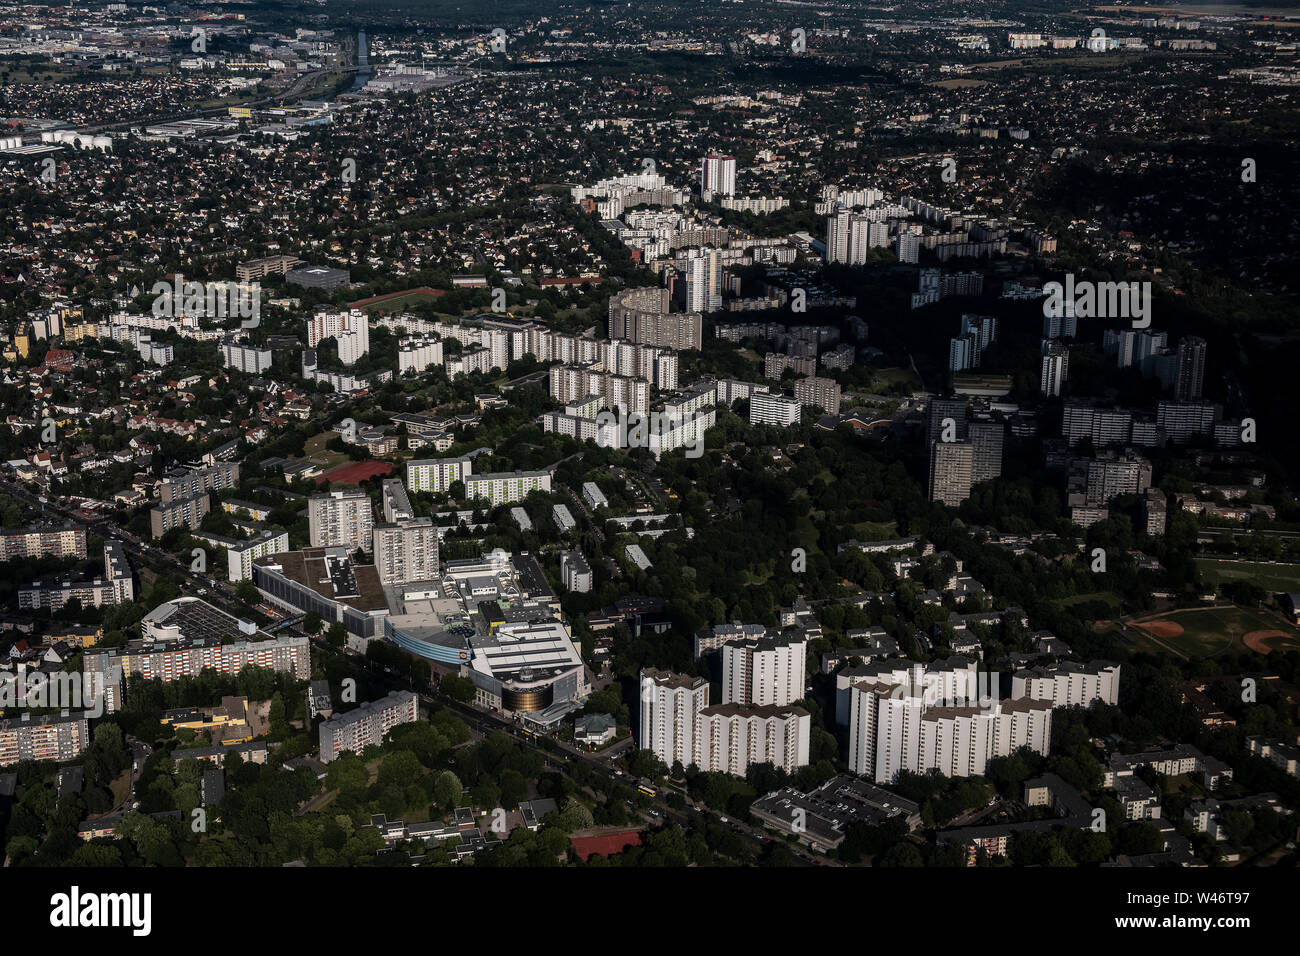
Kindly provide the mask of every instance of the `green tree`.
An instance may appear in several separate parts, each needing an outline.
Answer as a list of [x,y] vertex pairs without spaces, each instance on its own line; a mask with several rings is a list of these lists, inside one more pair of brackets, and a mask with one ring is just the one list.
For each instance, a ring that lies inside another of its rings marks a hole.
[[920,850],[913,844],[905,840],[890,847],[879,861],[879,865],[883,867],[922,867],[924,863]]
[[236,588],[236,596],[238,600],[251,607],[255,606],[262,602],[261,594],[257,587],[251,580],[246,579],[239,582]]
[[454,809],[461,801],[463,790],[461,781],[457,775],[448,769],[437,776],[435,781],[433,796],[434,801],[442,810]]

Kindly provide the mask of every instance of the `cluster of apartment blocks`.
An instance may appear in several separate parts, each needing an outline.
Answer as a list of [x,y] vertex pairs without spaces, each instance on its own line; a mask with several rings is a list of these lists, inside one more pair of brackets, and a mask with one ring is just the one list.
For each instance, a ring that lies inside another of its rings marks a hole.
[[950,339],[948,368],[950,372],[957,372],[980,367],[983,353],[997,340],[998,330],[998,321],[996,317],[971,314],[962,314],[960,322],[960,335]]
[[685,766],[743,776],[751,764],[767,762],[790,772],[808,763],[810,716],[804,708],[788,705],[762,705],[731,702],[710,706],[708,680],[645,668],[640,675],[641,694],[639,747],[651,749],[667,766],[679,762]]
[[[404,334],[398,344],[398,373],[419,372],[431,367],[441,365],[450,379],[476,371],[487,373],[493,369],[505,369],[511,360],[520,358],[538,341],[545,341],[551,332],[531,322],[507,322],[504,316],[497,320],[485,320],[475,325],[454,324],[404,315],[380,317],[377,324]],[[448,354],[444,341],[452,338],[461,344],[463,350],[454,355]]]
[[1154,415],[1143,415],[1127,409],[1099,407],[1083,401],[1071,401],[1063,406],[1062,433],[1071,446],[1088,437],[1095,446],[1110,445],[1131,445],[1141,447],[1163,447],[1169,440],[1180,445],[1197,436],[1210,436],[1220,447],[1241,444],[1242,426],[1239,420],[1224,420],[1221,406],[1207,401],[1159,401]]
[[[101,323],[98,329],[98,336],[101,340],[125,342],[134,348],[144,362],[156,365],[166,365],[174,362],[174,346],[168,343],[152,342],[152,333],[144,332],[137,328],[114,323],[110,324]],[[201,336],[191,336],[197,338]]]
[[[1213,791],[1233,778],[1233,770],[1221,761],[1205,754],[1190,744],[1177,744],[1172,749],[1131,754],[1110,754],[1103,772],[1103,786],[1114,790],[1128,820],[1152,820],[1161,818],[1160,796],[1152,787],[1134,774],[1138,768],[1147,768],[1166,776],[1188,775],[1194,777],[1208,790]],[[1202,822],[1196,829],[1204,833],[1206,828]],[[1190,812],[1188,818],[1196,822]]]
[[[907,196],[896,203],[887,201],[879,189],[841,191],[835,184],[823,187],[821,201],[813,208],[817,214],[828,214],[825,258],[828,262],[861,265],[867,261],[869,249],[893,245],[900,262],[917,264],[921,248],[931,250],[942,262],[955,257],[980,258],[1006,253],[1009,230],[1002,222],[978,219]],[[925,223],[944,228],[945,232],[924,232]],[[923,223],[908,223],[908,218],[919,218]]]
[[[1132,754],[1110,754],[1101,780],[1104,788],[1113,789],[1126,821],[1159,820],[1162,814],[1159,793],[1134,773],[1143,766],[1163,775],[1190,775],[1211,791],[1232,778],[1232,768],[1189,745],[1180,744],[1169,750]],[[1077,789],[1051,773],[1025,782],[1022,800],[1027,807],[1049,806],[1058,816],[1017,823],[968,826],[939,832],[939,843],[960,843],[968,850],[968,865],[975,866],[981,850],[990,856],[1006,857],[1012,837],[1027,832],[1046,832],[1060,827],[1089,828],[1096,826],[1098,813],[1083,797]],[[1261,806],[1278,806],[1275,794],[1268,794],[1231,801],[1210,798],[1190,803],[1183,816],[1198,831],[1223,840],[1221,812],[1234,807],[1252,809]],[[1160,824],[1165,849],[1146,857],[1143,865],[1199,865],[1187,840],[1175,834],[1170,824]]]
[[325,309],[315,313],[307,320],[307,347],[315,350],[323,339],[332,338],[337,342],[339,360],[345,365],[352,365],[369,351],[369,318],[366,312],[355,309],[346,311]]
[[[667,289],[631,289],[610,301],[610,340],[601,341],[552,331],[532,321],[483,316],[474,325],[449,323],[406,315],[379,318],[376,323],[403,333],[398,345],[398,375],[443,365],[448,377],[507,368],[510,361],[531,354],[540,361],[579,366],[591,374],[622,379],[637,379],[663,389],[676,388],[678,372],[677,350],[702,347],[702,316],[697,313],[668,313]],[[325,337],[337,340],[340,360],[348,366],[367,353],[369,345],[369,317],[362,311],[321,310],[308,319],[303,371],[344,390],[360,384],[355,377],[318,371],[313,350]],[[221,345],[226,365],[243,371],[262,372],[271,365],[271,351],[224,340]],[[597,381],[601,389],[586,388],[571,398],[556,395],[562,402],[608,388],[628,390],[630,385]],[[442,339],[455,338],[464,348],[459,355],[446,356]],[[643,412],[647,403],[632,408]]]
[[253,563],[257,558],[283,553],[289,550],[289,537],[287,532],[267,529],[247,539],[237,539],[200,531],[191,532],[193,537],[223,549],[226,555],[228,580],[235,582],[251,579]]
[[[772,394],[765,385],[728,379],[704,379],[689,388],[665,399],[658,413],[632,409],[624,414],[648,416],[645,445],[655,457],[678,448],[702,446],[704,433],[716,423],[716,407],[729,406],[742,399],[750,402],[749,421],[755,424],[793,425],[800,421],[802,406],[798,400]],[[595,442],[601,447],[623,447],[624,430],[612,416],[601,419],[599,413],[606,403],[599,397],[589,397],[584,400],[571,403],[561,412],[545,412],[540,419],[543,430]],[[838,386],[830,393],[821,392],[819,380],[809,386],[808,397],[818,396],[821,401],[834,402]],[[638,421],[628,418],[626,431],[633,432]]]
[[1181,339],[1176,347],[1169,347],[1167,333],[1162,331],[1123,329],[1104,331],[1102,344],[1105,353],[1116,355],[1118,368],[1136,367],[1146,378],[1157,377],[1164,388],[1171,389],[1177,402],[1192,402],[1202,397],[1209,343],[1199,336],[1187,336]]
[[955,507],[968,498],[973,485],[1001,476],[1005,425],[1002,421],[986,420],[967,421],[967,400],[935,398],[930,401],[927,411],[927,440],[930,448],[929,499]]
[[979,675],[974,659],[956,657],[923,665],[904,660],[875,662],[841,670],[836,676],[836,720],[849,728],[849,765],[852,770],[879,783],[889,783],[903,770],[924,774],[934,768],[949,776],[984,775],[988,760],[1009,755],[1024,746],[1045,755],[1050,747],[1052,710],[1057,707],[1118,703],[1119,666],[1100,662],[1084,665],[1070,663],[1018,672],[1011,677],[1011,698],[1003,700],[992,682],[1000,679],[994,674]]
[[[713,332],[718,340],[739,343],[748,337],[763,340],[774,350],[770,355],[817,359],[819,351],[823,346],[835,346],[821,355],[819,360],[822,368],[844,370],[852,367],[856,359],[856,349],[851,344],[835,345],[839,340],[842,331],[834,325],[812,326],[789,326],[776,322],[732,322],[715,324]],[[860,316],[850,315],[845,317],[844,324],[859,344],[865,342],[869,331],[868,325]],[[768,286],[770,296],[782,305],[789,299],[787,293],[778,286]]]
[[643,204],[674,206],[685,206],[688,194],[683,190],[670,189],[663,174],[646,172],[612,177],[602,180],[589,187],[575,186],[571,188],[572,200],[597,213],[602,220],[612,220],[623,214],[625,210]]
[[1046,773],[1039,777],[1026,780],[1022,786],[1022,801],[1026,807],[1045,807],[1053,811],[1057,817],[1006,824],[981,825],[953,828],[939,832],[936,837],[939,844],[957,844],[965,847],[967,866],[977,866],[980,851],[991,857],[1006,857],[1012,837],[1020,834],[1034,832],[1049,832],[1058,828],[1083,828],[1092,826],[1094,822],[1093,808],[1077,789],[1054,774]]
[[549,370],[549,383],[551,397],[567,405],[584,402],[593,397],[599,400],[601,407],[616,409],[626,414],[644,414],[649,410],[651,384],[648,380],[605,372],[594,368],[570,366],[558,366]]
[[[827,223],[826,258],[828,262],[862,266],[867,260],[869,249],[888,247],[898,231],[898,220],[905,215],[905,210],[898,206],[882,205],[883,195],[878,189],[859,190],[862,195],[840,193],[835,200],[822,200],[833,203]],[[852,206],[867,206],[866,212],[853,212]]]
[[439,572],[439,533],[431,518],[415,516],[405,488],[399,479],[387,479],[382,486],[383,523],[375,523],[372,503],[368,492],[346,489],[308,498],[310,546],[320,548],[342,547],[350,552],[370,549],[381,584],[436,580]]
[[231,490],[238,486],[241,466],[236,462],[219,462],[208,467],[193,469],[169,476],[159,487],[160,504],[150,510],[151,533],[156,539],[175,528],[197,529],[210,508],[209,492]]
[[767,379],[779,380],[788,368],[803,377],[793,383],[794,399],[802,405],[818,406],[831,414],[839,414],[841,402],[841,386],[832,379],[815,375],[816,359],[777,353],[768,353],[764,358],[764,374]]
[[409,490],[439,494],[446,493],[452,484],[459,481],[464,485],[466,500],[487,499],[493,507],[503,504],[524,501],[532,491],[550,492],[552,485],[551,471],[526,471],[474,474],[472,469],[473,461],[469,456],[451,459],[411,459],[406,464],[406,483]]
[[623,412],[623,422],[612,412],[602,412],[606,401],[597,395],[567,405],[562,412],[545,412],[540,419],[543,430],[583,440],[593,440],[599,447],[622,448],[639,441],[657,458],[666,452],[683,447],[702,447],[705,432],[716,423],[716,411],[712,406],[688,410],[680,400],[669,400],[661,414],[631,410]]
[[[982,258],[1006,253],[1008,238],[1013,230],[1005,223],[995,219],[986,219],[946,207],[937,206],[909,196],[903,196],[899,203],[906,213],[921,220],[921,224],[908,224],[906,230],[900,225],[899,245],[905,239],[910,239],[917,247],[933,251],[941,262],[952,258]],[[931,225],[946,231],[920,234],[925,225]],[[900,260],[916,262],[916,258],[904,259],[900,253]],[[987,131],[996,135],[996,129]]]
[[843,706],[840,701],[846,698],[849,733],[848,764],[853,771],[881,783],[889,783],[903,770],[924,774],[933,768],[949,776],[983,775],[989,758],[1008,755],[1023,746],[1046,755],[1050,746],[1051,710],[1050,702],[1004,701],[986,695],[981,701],[974,660],[955,658],[925,666],[905,661],[871,664],[842,671],[837,676],[837,713]]
[[[451,378],[477,370],[486,372],[494,368],[506,369],[509,362],[531,354],[540,362],[557,362],[563,365],[597,365],[606,373],[644,379],[663,389],[677,386],[677,351],[702,346],[702,317],[694,313],[667,314],[667,289],[634,289],[613,298],[610,303],[609,340],[599,340],[553,331],[535,322],[498,316],[481,316],[474,325],[458,325],[404,315],[378,319],[379,324],[411,335],[399,342],[399,371],[420,371],[434,364],[442,364]],[[436,339],[455,338],[465,348],[460,355],[444,357],[444,350]]]
[[913,310],[935,303],[945,298],[957,296],[978,296],[983,294],[984,278],[983,273],[977,271],[965,272],[943,272],[938,269],[920,269],[918,280],[918,291],[912,294],[910,306]]
[[1146,458],[1130,453],[1103,452],[1092,459],[1072,459],[1068,462],[1066,485],[1066,502],[1073,522],[1085,528],[1109,516],[1107,502],[1120,495],[1134,495],[1142,498],[1143,520],[1147,534],[1158,534],[1163,532],[1165,506],[1162,492],[1151,488],[1152,466]]
[[104,544],[104,577],[87,580],[78,580],[66,578],[35,582],[18,590],[18,605],[20,609],[52,608],[57,611],[75,597],[85,607],[97,607],[131,602],[134,598],[133,573],[121,541],[106,540]]
[[663,762],[743,776],[751,764],[769,762],[789,772],[808,763],[810,714],[794,703],[804,696],[807,639],[800,633],[773,636],[763,628],[737,628],[722,631],[727,638],[718,647],[723,663],[723,703],[709,706],[709,681],[654,669],[643,669],[640,676],[639,747],[652,749]]
[[[666,391],[678,387],[678,350],[702,347],[702,317],[697,313],[668,313],[668,289],[632,289],[610,299],[609,333],[613,342],[553,336],[550,345],[564,347],[547,349],[546,358],[534,351],[540,360],[559,360],[562,364],[549,372],[550,395],[566,405],[586,405],[593,396],[600,400],[600,406],[642,416],[649,411],[651,387]],[[551,421],[562,433],[582,430],[579,424]]]

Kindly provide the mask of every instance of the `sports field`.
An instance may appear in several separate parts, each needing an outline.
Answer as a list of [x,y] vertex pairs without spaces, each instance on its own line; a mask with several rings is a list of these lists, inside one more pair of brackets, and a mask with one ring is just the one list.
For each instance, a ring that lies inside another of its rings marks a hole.
[[328,482],[332,484],[359,484],[361,481],[376,477],[386,477],[394,471],[394,465],[390,462],[372,460],[350,463],[339,467],[325,473],[316,479],[317,484]]
[[1300,564],[1223,560],[1212,558],[1195,558],[1201,580],[1207,584],[1216,586],[1244,579],[1268,591],[1276,593],[1288,593],[1300,590]]
[[1243,645],[1263,654],[1273,650],[1300,649],[1300,632],[1269,614],[1235,606],[1216,607],[1178,610],[1131,621],[1128,625],[1128,633],[1136,638],[1138,649],[1149,652],[1164,652],[1191,659],[1210,658]]
[[433,300],[446,294],[445,290],[437,290],[426,287],[422,287],[399,292],[390,293],[372,298],[359,300],[349,303],[349,308],[388,312],[400,312],[415,305]]

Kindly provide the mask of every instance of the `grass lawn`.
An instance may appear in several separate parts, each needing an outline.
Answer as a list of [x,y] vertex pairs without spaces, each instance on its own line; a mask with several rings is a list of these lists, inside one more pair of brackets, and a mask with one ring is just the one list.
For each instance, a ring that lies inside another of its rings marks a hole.
[[349,458],[346,454],[332,450],[326,447],[327,442],[338,436],[338,431],[328,431],[311,437],[304,444],[304,457],[318,461],[322,463],[326,471],[348,462]]
[[1077,595],[1061,599],[1056,602],[1062,607],[1070,607],[1077,604],[1095,601],[1103,602],[1114,611],[1118,611],[1122,605],[1118,596],[1112,592],[1104,591]]
[[878,393],[883,393],[891,386],[901,383],[915,389],[920,387],[921,383],[918,377],[910,368],[894,367],[874,371],[871,386],[872,390]]
[[1023,65],[1027,62],[1022,59],[1011,59],[1007,60],[991,61],[972,65],[974,69],[986,69],[991,70],[1000,69],[1013,66],[1019,66]]
[[[428,822],[433,818],[431,814],[431,805],[427,805],[417,810],[409,810],[405,812],[402,818],[404,822],[409,824],[414,823],[424,823]],[[444,819],[440,815],[439,820]]]
[[1274,650],[1284,651],[1291,650],[1300,650],[1300,639],[1295,636],[1288,637],[1276,636],[1275,637],[1263,638],[1262,643]]
[[1166,795],[1179,793],[1185,790],[1190,790],[1194,796],[1204,795],[1204,789],[1187,775],[1181,774],[1171,777],[1166,777],[1164,784],[1164,791]]
[[[113,808],[121,808],[131,790],[132,771],[129,767],[110,783],[110,788]],[[90,818],[102,817],[108,814],[91,814]]]
[[1110,69],[1132,63],[1136,58],[1131,55],[1100,55],[1084,50],[1068,52],[1057,51],[1054,56],[1035,59],[1026,59],[1006,60],[972,64],[973,70],[988,70],[1021,69],[1034,72],[1057,69],[1061,67],[1095,69]]
[[1196,564],[1201,578],[1206,584],[1216,586],[1240,580],[1247,580],[1271,592],[1291,592],[1300,590],[1300,564],[1275,564],[1267,562],[1220,560],[1212,558],[1195,558]]

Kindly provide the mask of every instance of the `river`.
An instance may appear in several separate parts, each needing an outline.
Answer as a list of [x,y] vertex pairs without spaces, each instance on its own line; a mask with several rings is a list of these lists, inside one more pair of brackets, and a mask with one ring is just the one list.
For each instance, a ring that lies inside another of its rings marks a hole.
[[357,71],[352,88],[353,93],[362,88],[369,81],[371,74],[368,58],[368,51],[366,43],[366,35],[364,30],[359,30],[357,34]]

